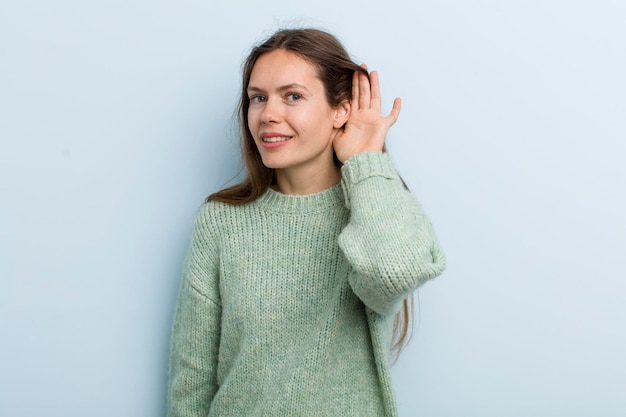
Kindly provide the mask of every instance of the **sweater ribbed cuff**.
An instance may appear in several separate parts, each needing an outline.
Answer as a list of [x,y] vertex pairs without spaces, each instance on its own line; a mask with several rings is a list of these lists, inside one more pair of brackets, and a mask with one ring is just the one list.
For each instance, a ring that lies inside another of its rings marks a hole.
[[389,154],[380,152],[362,152],[354,155],[345,162],[341,169],[342,177],[341,183],[345,198],[347,207],[350,207],[350,193],[353,187],[359,183],[371,177],[381,177],[392,180],[399,179],[398,173],[396,171]]

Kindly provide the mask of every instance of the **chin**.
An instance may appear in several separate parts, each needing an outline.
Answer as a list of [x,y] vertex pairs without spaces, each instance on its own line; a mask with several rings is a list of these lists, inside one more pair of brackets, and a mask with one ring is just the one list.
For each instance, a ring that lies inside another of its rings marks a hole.
[[288,167],[290,165],[285,161],[279,161],[273,158],[262,158],[262,161],[264,165],[268,168],[273,169],[279,169]]

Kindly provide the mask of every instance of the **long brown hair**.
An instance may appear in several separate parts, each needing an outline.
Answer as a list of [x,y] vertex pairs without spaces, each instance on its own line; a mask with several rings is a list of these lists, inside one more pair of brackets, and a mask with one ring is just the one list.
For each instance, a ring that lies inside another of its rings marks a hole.
[[[319,78],[324,85],[328,102],[333,108],[345,100],[350,100],[352,93],[352,78],[355,70],[368,76],[367,70],[353,62],[344,47],[335,37],[324,31],[309,28],[305,29],[281,29],[252,50],[243,64],[241,94],[238,110],[242,154],[247,176],[240,183],[214,193],[207,197],[206,201],[218,201],[235,205],[248,203],[254,201],[264,194],[275,181],[274,170],[265,166],[262,161],[261,157],[248,126],[248,112],[250,101],[247,90],[252,71],[259,57],[267,53],[280,49],[295,53],[315,67]],[[408,342],[410,322],[412,315],[412,303],[410,299],[404,300],[402,309],[396,316],[394,322],[392,349],[396,357]],[[341,164],[335,156],[335,164]]]

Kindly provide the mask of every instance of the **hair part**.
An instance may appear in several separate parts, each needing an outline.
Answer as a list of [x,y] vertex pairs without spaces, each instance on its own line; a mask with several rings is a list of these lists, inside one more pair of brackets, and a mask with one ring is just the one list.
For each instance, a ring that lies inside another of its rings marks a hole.
[[[284,29],[276,32],[262,43],[252,49],[242,66],[242,75],[241,94],[237,111],[240,128],[240,140],[246,176],[240,183],[211,194],[206,198],[206,202],[217,201],[234,205],[250,203],[261,197],[276,180],[274,170],[265,166],[248,125],[248,112],[250,101],[247,90],[253,69],[258,59],[263,55],[276,50],[283,50],[294,53],[314,66],[318,77],[323,83],[329,105],[334,108],[352,97],[352,81],[355,70],[369,77],[368,70],[353,62],[344,47],[333,35],[317,29],[305,28],[303,29]],[[410,321],[412,314],[412,307],[408,299],[404,301],[402,310],[396,315],[394,322],[392,350],[396,359],[408,341]],[[340,161],[335,157],[335,163],[341,167]]]

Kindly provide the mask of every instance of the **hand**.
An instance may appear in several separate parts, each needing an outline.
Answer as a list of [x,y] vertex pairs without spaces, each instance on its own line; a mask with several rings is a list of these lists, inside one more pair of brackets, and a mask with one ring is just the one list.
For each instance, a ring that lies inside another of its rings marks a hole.
[[401,105],[401,98],[395,98],[391,112],[385,118],[381,114],[381,101],[379,80],[377,71],[371,71],[369,81],[365,74],[355,71],[352,83],[352,97],[350,103],[350,116],[343,129],[338,133],[333,142],[334,149],[338,159],[343,163],[355,154],[360,152],[373,151],[382,152],[388,130],[396,121],[400,113]]

